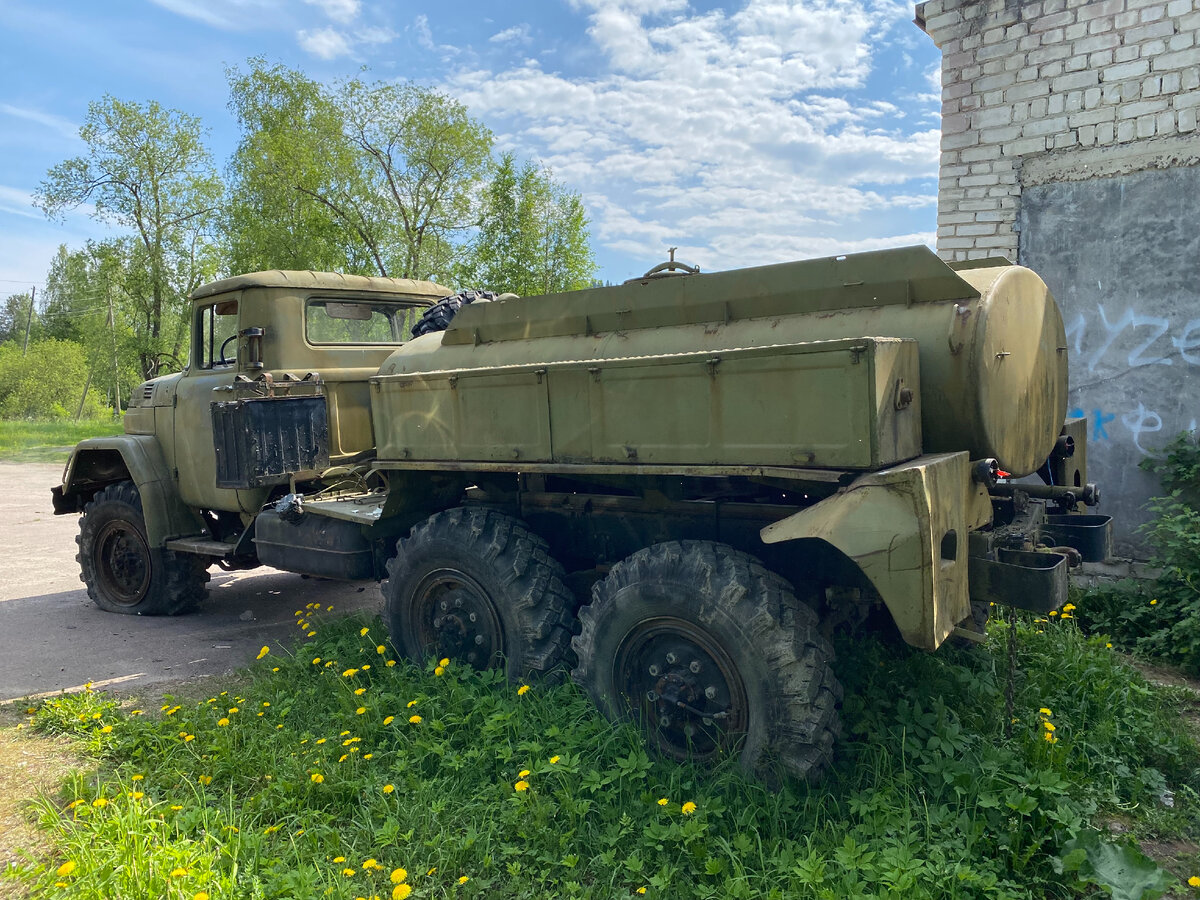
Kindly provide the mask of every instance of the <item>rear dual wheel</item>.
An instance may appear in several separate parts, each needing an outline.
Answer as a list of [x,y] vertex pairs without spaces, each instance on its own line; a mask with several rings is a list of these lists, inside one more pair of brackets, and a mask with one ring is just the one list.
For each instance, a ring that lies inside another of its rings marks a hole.
[[572,641],[579,661],[573,676],[611,721],[632,720],[640,725],[650,745],[668,757],[708,762],[734,754],[743,768],[773,782],[785,775],[814,780],[827,764],[840,729],[838,707],[843,692],[831,669],[833,651],[818,632],[815,612],[797,600],[789,584],[747,554],[714,542],[688,541],[652,545],[618,564],[593,590],[593,604],[580,610],[581,633]]

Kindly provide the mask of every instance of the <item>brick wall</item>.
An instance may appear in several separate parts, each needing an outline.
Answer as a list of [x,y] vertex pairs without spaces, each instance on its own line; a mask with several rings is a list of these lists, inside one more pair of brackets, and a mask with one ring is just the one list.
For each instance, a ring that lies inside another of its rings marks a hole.
[[950,260],[1000,255],[1018,258],[1018,214],[1024,164],[1043,157],[1077,158],[1082,172],[1098,157],[1081,151],[1128,147],[1154,147],[1161,139],[1187,137],[1200,144],[1196,113],[1200,107],[1200,0],[1034,0],[930,0],[917,6],[917,21],[942,51],[943,130],[938,205],[938,252]]

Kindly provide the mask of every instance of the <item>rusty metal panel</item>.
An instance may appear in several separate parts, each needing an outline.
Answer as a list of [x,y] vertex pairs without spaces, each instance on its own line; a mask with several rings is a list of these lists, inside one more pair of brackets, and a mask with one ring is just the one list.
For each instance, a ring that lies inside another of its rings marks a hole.
[[285,483],[294,473],[323,469],[329,466],[329,432],[325,396],[317,396],[244,399],[211,404],[217,487],[242,489]]

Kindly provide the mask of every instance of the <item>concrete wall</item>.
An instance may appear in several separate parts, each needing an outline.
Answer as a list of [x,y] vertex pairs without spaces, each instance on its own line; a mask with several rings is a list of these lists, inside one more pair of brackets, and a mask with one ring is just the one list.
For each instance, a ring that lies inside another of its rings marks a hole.
[[1145,550],[1134,529],[1145,519],[1140,507],[1158,485],[1136,465],[1180,430],[1194,429],[1200,414],[1200,155],[1200,0],[1036,0],[929,0],[917,7],[917,19],[943,51],[943,132],[938,214],[938,252],[948,260],[1004,255],[1040,272],[1063,307],[1071,354],[1072,407],[1090,418],[1089,475],[1102,486],[1104,511],[1117,517],[1117,551],[1140,556]]

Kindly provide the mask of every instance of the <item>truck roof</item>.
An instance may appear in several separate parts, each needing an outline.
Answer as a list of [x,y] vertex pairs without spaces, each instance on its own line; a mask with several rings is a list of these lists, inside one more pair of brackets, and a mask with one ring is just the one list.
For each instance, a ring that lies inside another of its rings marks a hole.
[[189,299],[196,300],[228,292],[258,287],[279,287],[385,293],[424,296],[434,300],[453,294],[451,289],[430,281],[297,270],[270,270],[238,275],[200,286],[189,295]]

